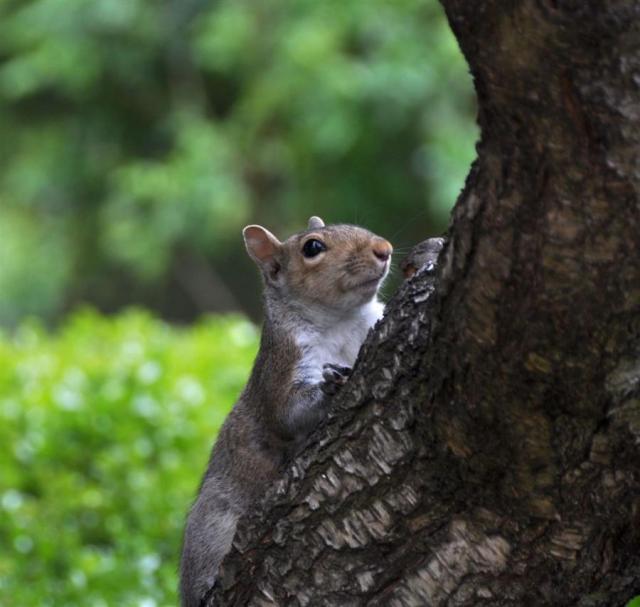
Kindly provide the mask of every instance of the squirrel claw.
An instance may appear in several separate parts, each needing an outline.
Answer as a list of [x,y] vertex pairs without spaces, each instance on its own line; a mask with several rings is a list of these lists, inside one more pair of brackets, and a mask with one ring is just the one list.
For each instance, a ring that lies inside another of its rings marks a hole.
[[435,268],[440,253],[444,246],[445,242],[445,238],[435,237],[421,242],[414,247],[406,258],[401,262],[400,267],[406,279],[410,278],[418,272],[423,271],[433,272]]
[[335,395],[341,386],[345,384],[351,372],[352,368],[329,363],[323,364],[323,381],[320,385],[321,391],[328,395]]
[[332,369],[339,374],[345,376],[349,376],[351,372],[351,367],[345,366],[341,366],[336,364],[330,363],[325,363],[323,366],[323,371],[328,369]]

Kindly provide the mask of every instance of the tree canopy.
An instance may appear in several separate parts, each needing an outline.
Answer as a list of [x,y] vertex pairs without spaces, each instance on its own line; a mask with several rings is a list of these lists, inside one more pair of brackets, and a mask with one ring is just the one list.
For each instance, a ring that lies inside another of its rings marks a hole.
[[173,318],[190,319],[199,311],[235,308],[257,309],[255,273],[244,262],[239,231],[245,223],[263,222],[282,234],[298,229],[310,214],[324,214],[329,221],[360,222],[402,245],[414,243],[425,232],[441,231],[474,153],[474,105],[469,77],[456,43],[435,0],[294,2],[277,0],[264,5],[246,0],[156,2],[152,0],[38,0],[0,3],[0,292],[0,323],[13,323],[27,312],[54,318],[81,301],[91,301],[107,311],[135,301],[153,307]]

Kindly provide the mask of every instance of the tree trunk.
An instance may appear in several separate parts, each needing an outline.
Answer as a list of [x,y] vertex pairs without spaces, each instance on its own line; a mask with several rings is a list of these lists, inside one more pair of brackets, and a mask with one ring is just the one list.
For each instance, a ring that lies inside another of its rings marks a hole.
[[474,75],[482,136],[477,159],[453,213],[449,237],[436,271],[423,270],[402,287],[365,345],[351,380],[336,399],[333,413],[257,509],[243,520],[209,605],[490,605],[619,606],[640,591],[640,2],[619,0],[443,0],[444,8]]

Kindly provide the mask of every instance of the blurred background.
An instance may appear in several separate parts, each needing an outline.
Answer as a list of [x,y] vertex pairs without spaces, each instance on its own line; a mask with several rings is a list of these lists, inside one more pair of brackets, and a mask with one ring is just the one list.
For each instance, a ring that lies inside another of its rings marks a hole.
[[476,136],[474,96],[467,68],[436,0],[272,0],[266,4],[243,0],[0,0],[0,446],[0,605],[175,605],[176,571],[182,521],[199,482],[215,432],[243,385],[256,350],[260,305],[258,276],[244,252],[240,232],[246,223],[261,223],[282,238],[304,227],[309,215],[319,214],[328,222],[359,223],[381,234],[401,250],[443,231],[473,157]]

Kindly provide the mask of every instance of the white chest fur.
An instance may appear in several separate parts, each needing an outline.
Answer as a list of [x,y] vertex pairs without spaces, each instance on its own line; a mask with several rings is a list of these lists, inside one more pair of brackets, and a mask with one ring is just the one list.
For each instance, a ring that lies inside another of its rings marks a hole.
[[350,367],[354,364],[361,346],[369,330],[382,315],[384,308],[383,304],[377,301],[373,301],[361,308],[351,316],[325,322],[318,326],[307,326],[296,333],[296,341],[303,355],[296,369],[296,380],[316,384],[322,381],[323,365],[327,363]]

